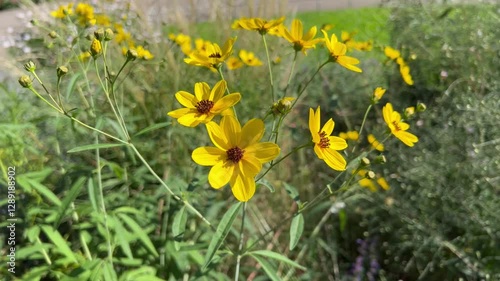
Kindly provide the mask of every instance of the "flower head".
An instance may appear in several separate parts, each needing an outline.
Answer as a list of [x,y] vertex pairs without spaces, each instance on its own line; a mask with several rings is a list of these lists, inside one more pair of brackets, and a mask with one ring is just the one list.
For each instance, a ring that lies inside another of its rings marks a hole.
[[297,19],[294,19],[291,27],[290,32],[286,27],[282,25],[280,34],[288,41],[293,44],[293,48],[297,51],[301,51],[305,54],[307,49],[315,48],[316,44],[322,41],[322,40],[318,38],[314,39],[317,32],[316,26],[314,26],[305,34],[303,34],[303,25],[301,21]]
[[202,66],[215,70],[219,69],[224,61],[232,54],[233,46],[236,38],[231,38],[227,40],[222,49],[215,43],[209,43],[206,47],[206,51],[202,51],[198,50],[191,53],[188,58],[183,59],[185,62],[191,65]]
[[312,136],[312,140],[314,143],[314,150],[319,159],[324,160],[328,166],[337,171],[343,171],[346,167],[346,161],[337,150],[342,150],[348,147],[345,140],[339,137],[331,136],[335,124],[332,118],[329,119],[321,129],[320,124],[320,107],[318,106],[316,113],[311,107],[309,114],[309,128]]
[[73,8],[73,3],[71,3],[66,6],[63,5],[59,6],[57,10],[53,11],[50,12],[50,15],[55,18],[64,18],[68,15],[72,15],[73,13],[73,11],[72,6]]
[[382,98],[386,91],[386,89],[381,87],[377,87],[374,91],[373,93],[372,100],[373,103],[377,103]]
[[84,26],[89,25],[93,25],[97,22],[94,16],[94,11],[93,7],[89,4],[85,3],[78,3],[75,9],[75,13],[78,17],[79,23]]
[[226,63],[229,70],[234,70],[240,68],[244,66],[243,62],[238,58],[234,56],[232,56],[228,58]]
[[223,96],[227,86],[226,81],[221,80],[211,90],[207,83],[202,82],[196,83],[194,88],[195,96],[185,91],[180,91],[175,94],[176,98],[185,108],[178,109],[168,112],[168,116],[179,119],[177,121],[182,125],[189,127],[194,127],[201,123],[207,123],[211,121],[214,116],[226,114],[228,109],[236,104],[241,98],[240,93],[233,93]]
[[232,24],[232,28],[235,29],[241,29],[258,31],[259,33],[263,35],[267,33],[272,29],[282,24],[285,18],[286,17],[281,17],[281,18],[273,20],[268,21],[260,18],[242,18],[238,20],[237,20]]
[[401,120],[401,116],[399,112],[394,111],[391,103],[387,103],[383,109],[383,116],[384,120],[388,126],[392,134],[401,141],[408,146],[413,147],[414,143],[418,142],[418,137],[406,131],[409,129],[409,125]]
[[389,46],[387,46],[384,48],[384,52],[387,57],[392,60],[394,60],[398,59],[401,55],[399,51]]
[[237,200],[245,202],[252,198],[255,192],[255,181],[254,177],[260,172],[263,164],[272,160],[278,156],[280,152],[280,148],[276,144],[268,142],[259,142],[263,136],[264,132],[264,124],[262,120],[258,119],[251,119],[242,127],[236,118],[232,116],[224,116],[219,125],[214,122],[210,122],[206,125],[209,136],[215,147],[200,147],[194,150],[192,154],[192,158],[197,164],[205,166],[213,166],[210,171],[208,177],[208,181],[213,188],[218,189],[229,183],[233,194]]
[[359,138],[359,133],[356,131],[350,131],[346,132],[343,132],[339,133],[339,137],[346,140],[350,140],[357,141]]
[[240,58],[242,62],[243,62],[247,65],[252,66],[260,66],[264,63],[257,58],[253,52],[249,52],[245,50],[240,50],[239,55]]
[[384,149],[384,145],[377,140],[373,134],[369,134],[367,137],[368,142],[371,144],[372,148],[377,150],[381,152],[383,152],[385,148]]
[[408,65],[404,64],[400,64],[400,73],[405,83],[411,86],[412,84],[413,86],[414,82],[410,73],[410,69]]
[[331,39],[329,37],[326,31],[322,30],[325,38],[325,44],[330,54],[330,60],[337,63],[346,68],[353,71],[357,72],[361,72],[363,71],[358,67],[354,65],[359,64],[359,60],[353,57],[346,56],[347,46],[343,43],[339,42],[335,34],[332,34]]

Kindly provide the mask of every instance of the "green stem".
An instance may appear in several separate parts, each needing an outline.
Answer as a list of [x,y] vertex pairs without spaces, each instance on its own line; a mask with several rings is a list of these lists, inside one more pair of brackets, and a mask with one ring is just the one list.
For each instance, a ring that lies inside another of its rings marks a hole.
[[[291,81],[296,63],[298,51],[295,51],[294,59],[293,60],[289,75],[288,79],[287,84],[283,92],[283,97],[286,96],[286,93]],[[319,69],[318,70],[319,72]]]
[[259,176],[256,180],[257,181],[261,179],[275,166],[288,157],[299,150],[305,147],[310,146],[311,146],[311,143],[307,143],[294,148],[287,154],[275,162],[270,165],[264,173]]
[[62,102],[60,91],[60,87],[61,77],[58,77],[56,87],[56,91],[59,105],[64,113],[65,112],[67,111],[65,110],[63,105]]
[[48,101],[37,92],[33,87],[32,87],[27,88],[34,93],[38,97],[58,112],[64,114],[64,111],[63,113],[62,109],[56,107],[51,103]]
[[[372,107],[372,104],[370,104],[367,109],[364,115],[364,116],[358,135],[358,141],[362,139],[361,138],[362,131],[364,127],[365,123],[367,119],[367,117]],[[352,151],[354,154],[356,147],[356,146],[355,146]]]
[[291,107],[293,108],[293,107],[297,102],[308,86],[310,84],[317,74],[324,66],[330,62],[331,61],[326,61],[318,67],[318,68],[314,73],[311,78],[307,81],[305,85],[301,90],[298,95]]
[[[92,256],[86,242],[82,231],[79,231],[79,239],[86,257],[88,260],[92,260]],[[76,223],[79,223],[79,219],[78,214],[76,211],[75,205],[74,202],[71,202],[70,206],[73,211],[72,216]]]
[[32,73],[37,80],[41,85],[45,91],[49,96],[56,105],[57,103],[48,90],[42,81],[38,76],[35,71],[30,72]]
[[273,104],[275,100],[274,93],[274,81],[272,72],[271,61],[269,53],[269,51],[267,43],[265,36],[265,34],[262,34],[262,38],[266,53],[268,65],[269,71],[270,80],[271,90],[272,102]]
[[236,265],[235,276],[234,280],[237,281],[238,281],[240,269],[240,265],[242,256],[243,243],[244,237],[244,227],[246,212],[247,202],[244,202],[243,205],[242,215],[242,219],[240,231],[239,244],[237,255],[237,261]]

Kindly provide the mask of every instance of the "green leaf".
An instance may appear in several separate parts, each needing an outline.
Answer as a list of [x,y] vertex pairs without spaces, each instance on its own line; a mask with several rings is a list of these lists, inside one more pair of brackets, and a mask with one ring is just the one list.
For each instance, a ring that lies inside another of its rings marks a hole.
[[67,153],[72,153],[84,151],[89,150],[102,149],[116,147],[124,146],[126,144],[120,143],[103,143],[101,144],[95,144],[80,146],[67,151]]
[[209,245],[207,252],[205,256],[205,262],[203,268],[204,271],[210,263],[216,252],[219,249],[230,230],[239,210],[243,204],[240,202],[235,203],[224,215],[221,220],[213,237]]
[[179,251],[180,247],[180,243],[183,239],[186,226],[187,219],[187,215],[186,208],[184,205],[177,213],[174,218],[173,223],[172,230],[174,238],[174,246],[177,251]]
[[292,199],[293,200],[298,203],[299,207],[301,205],[300,202],[301,202],[299,196],[298,190],[293,186],[286,183],[284,183],[285,190],[286,190],[288,194]]
[[146,233],[145,233],[143,228],[136,223],[138,222],[135,221],[127,215],[123,213],[119,213],[118,215],[133,232],[142,241],[144,246],[156,257],[158,257],[158,252],[157,252],[155,247]]
[[345,229],[347,222],[347,216],[345,210],[340,210],[338,214],[340,223],[340,230],[342,233]]
[[279,281],[282,279],[276,274],[277,270],[278,269],[269,262],[261,257],[257,255],[254,255],[250,253],[250,254],[262,267],[270,279],[274,281]]
[[253,251],[248,254],[257,255],[258,255],[274,259],[278,261],[300,269],[305,271],[307,269],[296,262],[288,258],[287,257],[275,252],[267,250],[256,250],[258,251]]
[[303,215],[299,212],[292,220],[290,228],[290,240],[289,249],[292,250],[295,248],[302,235],[304,228],[304,219]]
[[169,122],[165,122],[151,125],[152,126],[149,126],[135,134],[132,136],[135,137],[151,131],[155,130],[171,125],[171,124],[170,120]]
[[47,187],[37,181],[32,179],[28,179],[23,177],[18,177],[18,181],[21,185],[28,184],[31,188],[35,190],[46,198],[54,204],[54,205],[59,206],[61,205],[61,202],[59,198]]
[[75,88],[77,80],[78,82],[82,73],[78,72],[80,73],[76,73],[72,75],[71,74],[71,78],[66,89],[66,98],[68,101],[70,97],[73,92],[75,92],[74,88]]
[[260,180],[256,182],[256,184],[260,184],[268,188],[272,194],[273,193],[275,192],[275,188],[274,187],[268,180],[264,179],[260,179]]
[[76,257],[71,249],[68,245],[66,240],[64,240],[60,233],[52,228],[52,226],[46,225],[42,225],[41,228],[42,230],[47,236],[51,241],[55,247],[59,250],[59,252],[70,259],[74,262],[76,263],[77,261]]
[[97,200],[96,191],[94,184],[94,180],[93,179],[89,179],[87,186],[87,191],[89,198],[89,200],[91,204],[94,211],[99,212],[100,209],[99,208],[97,204]]
[[73,185],[70,190],[66,193],[62,202],[61,206],[59,206],[57,216],[55,221],[53,225],[54,229],[57,229],[61,221],[61,220],[65,214],[67,209],[71,202],[73,202],[80,193],[81,190],[84,185],[86,178],[82,177],[80,177]]
[[130,235],[129,233],[124,227],[120,220],[117,219],[113,216],[109,216],[109,219],[114,221],[113,226],[114,224],[115,236],[118,239],[118,243],[122,249],[125,254],[129,259],[133,259],[135,257],[133,257],[129,242],[126,236]]
[[103,263],[103,280],[109,281],[113,281],[117,280],[117,275],[112,264],[107,260]]

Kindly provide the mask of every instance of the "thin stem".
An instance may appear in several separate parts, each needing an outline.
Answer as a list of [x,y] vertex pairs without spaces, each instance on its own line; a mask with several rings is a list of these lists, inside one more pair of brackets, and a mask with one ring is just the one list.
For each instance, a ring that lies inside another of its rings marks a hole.
[[37,80],[41,85],[45,91],[49,96],[56,105],[57,103],[48,90],[44,84],[38,76],[35,71],[30,72],[32,73]]
[[65,112],[66,112],[62,103],[60,91],[60,87],[61,77],[58,77],[56,87],[56,91],[59,105],[64,113]]
[[311,145],[311,143],[307,143],[294,148],[287,154],[275,162],[270,165],[264,173],[259,176],[256,180],[257,181],[261,179],[275,166],[288,157],[292,154],[303,148]]
[[[79,234],[80,243],[81,243],[84,253],[88,260],[92,260],[92,256],[86,242],[82,231],[80,231]],[[75,205],[72,201],[70,205],[73,212],[72,211],[72,216],[76,223],[79,223],[79,219],[78,214],[76,211]]]
[[274,94],[274,83],[272,71],[271,62],[268,47],[267,42],[265,36],[265,34],[262,34],[262,38],[266,53],[268,65],[269,71],[270,80],[271,90],[272,101],[274,104],[275,99]]
[[242,215],[242,219],[240,231],[239,244],[237,255],[237,260],[235,274],[235,279],[233,280],[237,281],[239,276],[240,266],[241,259],[242,255],[243,244],[244,236],[244,227],[246,212],[247,202],[244,202],[243,205]]
[[[298,51],[295,51],[294,59],[293,60],[289,75],[288,79],[287,84],[283,92],[283,97],[286,96],[286,93],[291,81],[296,63]],[[319,69],[318,70],[319,72]]]
[[[361,140],[361,137],[362,131],[364,127],[365,123],[367,119],[367,117],[372,107],[372,104],[370,104],[367,109],[364,115],[364,116],[358,135],[358,140]],[[354,154],[356,147],[356,146],[355,146],[352,151]]]
[[314,73],[311,78],[307,81],[304,87],[302,88],[297,97],[292,105],[292,109],[297,102],[308,86],[312,81],[317,74],[324,66],[330,62],[331,61],[326,61],[318,67],[318,68]]
[[61,109],[56,107],[51,103],[48,101],[36,91],[33,87],[31,87],[27,88],[31,91],[47,104],[58,112],[64,114],[64,113]]

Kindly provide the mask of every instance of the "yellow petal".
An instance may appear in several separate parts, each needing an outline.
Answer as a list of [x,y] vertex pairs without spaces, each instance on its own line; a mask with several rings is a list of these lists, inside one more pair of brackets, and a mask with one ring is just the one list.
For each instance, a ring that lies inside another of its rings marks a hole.
[[223,132],[228,144],[230,148],[237,146],[240,144],[241,132],[241,128],[240,123],[236,120],[235,116],[227,115],[222,118],[220,127]]
[[210,94],[209,100],[216,102],[224,95],[227,86],[226,81],[222,80],[218,82],[211,91]]
[[345,170],[346,166],[346,160],[336,151],[332,149],[328,148],[323,150],[324,160],[330,168],[335,169],[333,170],[341,171]]
[[334,136],[330,136],[329,139],[330,147],[328,148],[335,150],[342,150],[348,147],[347,142],[343,139],[339,137]]
[[197,112],[190,108],[181,108],[179,109],[178,109],[168,112],[167,115],[174,118],[179,118],[191,112],[193,113]]
[[404,131],[400,131],[395,134],[394,135],[405,144],[410,147],[414,147],[414,143],[418,142],[418,137],[408,132]]
[[175,95],[176,98],[180,104],[186,107],[191,108],[195,108],[195,107],[199,100],[197,100],[195,96],[187,92],[183,91],[178,91]]
[[301,21],[297,19],[294,19],[292,23],[291,32],[291,34],[294,39],[294,40],[298,40],[302,39],[303,31],[303,25]]
[[193,161],[200,165],[205,166],[213,166],[217,164],[218,162],[222,162],[227,158],[227,154],[226,151],[219,149],[221,148],[213,147],[200,147],[195,149],[192,153],[192,157]]
[[330,118],[325,124],[321,130],[322,132],[326,133],[327,136],[330,136],[333,131],[335,123],[334,122],[332,118]]
[[317,145],[315,145],[314,148],[314,150],[316,154],[319,159],[323,160],[325,156],[324,157],[324,152],[322,148]]
[[238,163],[239,167],[239,171],[240,171],[243,177],[254,177],[259,173],[262,168],[262,163],[257,159],[253,157],[245,155]]
[[[336,43],[332,43],[333,49],[333,54],[336,56],[344,56],[346,52],[346,45],[342,43],[338,42],[334,42]],[[332,35],[332,39],[333,37],[335,35]]]
[[317,28],[318,27],[314,26],[308,31],[308,33],[304,35],[303,39],[304,41],[308,41],[312,39],[313,39],[317,32]]
[[201,121],[200,120],[198,117],[198,113],[196,112],[188,112],[188,113],[178,118],[177,121],[182,125],[189,127],[194,127],[198,125]]
[[240,148],[244,149],[249,146],[260,141],[264,133],[264,124],[262,120],[254,118],[250,120],[246,123],[242,129],[241,133]]
[[241,175],[237,175],[231,182],[231,186],[232,192],[235,198],[240,201],[242,202],[246,202],[252,198],[255,192],[255,182],[253,176],[252,178],[248,177],[242,177]]
[[213,144],[217,147],[225,151],[226,151],[232,147],[228,144],[228,141],[219,125],[214,122],[210,122],[206,124],[206,127],[210,138]]
[[246,148],[245,149],[245,154],[249,154],[258,159],[261,163],[265,163],[270,161],[274,159],[279,155],[280,151],[280,149],[278,145],[274,143],[268,142],[263,142],[261,143],[257,143]]
[[235,165],[231,164],[233,163],[229,161],[221,161],[212,167],[210,171],[208,176],[208,180],[210,184],[213,188],[218,189],[222,187],[228,183],[235,170]]
[[240,101],[241,97],[241,93],[232,93],[219,99],[214,105],[211,111],[215,114],[216,114],[220,113],[229,108],[233,106]]
[[310,108],[309,115],[309,128],[312,136],[315,143],[319,142],[320,118],[320,108],[319,105],[315,113],[312,108]]
[[209,100],[210,92],[210,88],[208,84],[204,82],[200,82],[195,84],[195,90],[194,88],[196,98],[200,101],[205,100]]
[[391,115],[393,110],[392,105],[391,103],[387,103],[383,108],[383,115],[384,121],[388,124],[392,124]]

